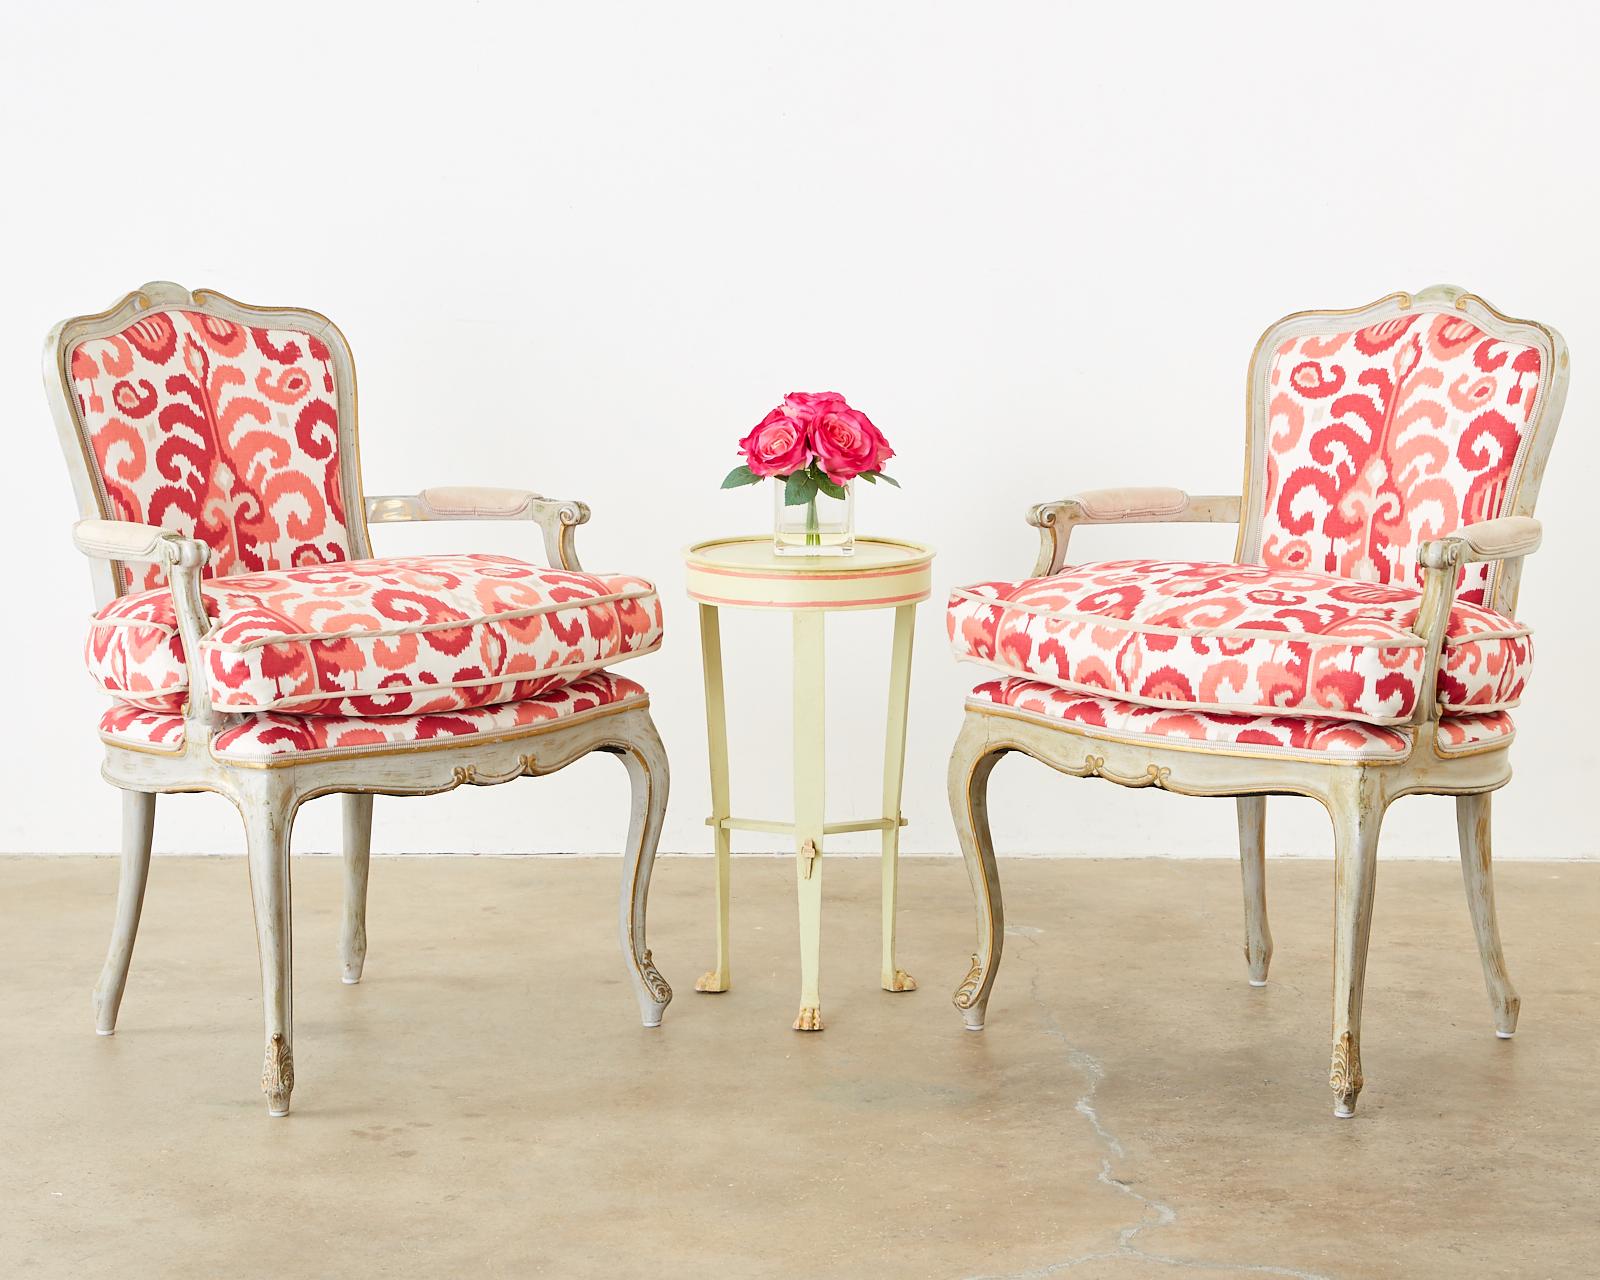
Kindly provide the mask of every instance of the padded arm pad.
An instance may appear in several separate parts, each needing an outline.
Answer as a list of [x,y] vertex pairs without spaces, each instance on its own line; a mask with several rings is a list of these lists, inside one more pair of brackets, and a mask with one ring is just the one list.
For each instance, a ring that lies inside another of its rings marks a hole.
[[1466,525],[1448,537],[1423,543],[1419,550],[1419,562],[1426,567],[1443,568],[1453,552],[1457,563],[1495,561],[1519,557],[1536,551],[1542,543],[1542,523],[1531,516],[1509,516]]
[[1154,486],[1150,487],[1119,487],[1085,491],[1068,500],[1075,501],[1089,520],[1106,522],[1148,520],[1178,515],[1186,509],[1189,499],[1186,492],[1178,488]]
[[442,486],[422,489],[419,496],[439,517],[503,519],[527,515],[537,496],[525,490],[474,486]]
[[158,563],[203,565],[208,560],[210,547],[197,540],[184,537],[175,531],[137,522],[92,518],[79,521],[73,527],[74,543],[82,553],[92,557],[138,563]]

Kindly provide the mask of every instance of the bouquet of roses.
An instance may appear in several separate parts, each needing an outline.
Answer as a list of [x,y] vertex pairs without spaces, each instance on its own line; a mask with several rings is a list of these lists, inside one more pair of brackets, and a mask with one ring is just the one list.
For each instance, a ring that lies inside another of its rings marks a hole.
[[819,492],[840,500],[846,496],[845,484],[859,476],[873,484],[880,479],[898,487],[898,483],[882,471],[883,464],[895,454],[882,434],[864,414],[848,405],[842,396],[834,392],[788,394],[738,445],[746,461],[732,470],[721,484],[724,489],[753,484],[770,477],[783,480],[785,506],[814,503]]

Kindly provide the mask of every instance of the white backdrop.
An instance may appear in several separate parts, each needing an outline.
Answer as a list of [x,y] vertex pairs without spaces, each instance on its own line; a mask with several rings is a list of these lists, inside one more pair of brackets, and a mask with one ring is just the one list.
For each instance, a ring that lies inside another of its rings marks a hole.
[[[1456,4],[1444,26],[1437,5],[1201,6],[1021,4],[727,5],[104,4],[7,4],[0,19],[0,223],[8,298],[0,314],[0,400],[6,420],[5,532],[16,566],[0,644],[8,691],[0,849],[107,851],[117,839],[115,794],[97,779],[96,695],[78,657],[89,579],[67,538],[73,503],[39,386],[39,340],[57,318],[98,309],[150,277],[212,287],[253,302],[305,304],[335,317],[357,353],[368,492],[450,483],[511,484],[589,500],[595,517],[579,542],[586,564],[653,575],[668,605],[665,651],[623,669],[650,686],[676,775],[664,850],[705,850],[707,797],[696,619],[683,594],[678,548],[696,537],[763,528],[767,490],[717,491],[738,437],[789,389],[840,389],[889,434],[904,489],[864,493],[861,526],[934,542],[938,587],[1026,570],[1035,550],[1024,507],[1084,487],[1137,482],[1236,492],[1241,466],[1245,361],[1260,331],[1281,314],[1449,280],[1565,330],[1577,372],[1542,500],[1547,545],[1526,571],[1522,611],[1538,632],[1538,669],[1519,721],[1518,780],[1498,805],[1498,856],[1594,856],[1595,735],[1577,726],[1596,617],[1591,548],[1600,324],[1593,302],[1600,220],[1593,6]],[[545,781],[378,806],[378,843],[387,850],[498,851],[614,850],[625,820],[623,771],[598,758]],[[1233,806],[1067,781],[1019,759],[996,772],[997,839],[1003,852],[1216,855],[1232,851]],[[737,809],[757,817],[788,813],[789,633],[781,617],[727,621]],[[888,614],[842,619],[831,627],[831,810],[842,818],[875,809],[889,631]],[[907,781],[908,849],[952,850],[943,768],[964,692],[980,675],[948,657],[937,598],[920,615]],[[201,796],[166,802],[156,827],[159,850],[237,850],[237,822],[225,801]],[[1231,530],[1166,528],[1081,535],[1078,552],[1227,557]],[[530,529],[459,525],[379,530],[382,551],[534,550]],[[1386,854],[1454,856],[1449,802],[1417,799],[1392,810]],[[1320,808],[1286,800],[1272,822],[1274,852],[1323,854],[1331,844]],[[332,847],[337,807],[323,800],[301,815],[298,848]]]

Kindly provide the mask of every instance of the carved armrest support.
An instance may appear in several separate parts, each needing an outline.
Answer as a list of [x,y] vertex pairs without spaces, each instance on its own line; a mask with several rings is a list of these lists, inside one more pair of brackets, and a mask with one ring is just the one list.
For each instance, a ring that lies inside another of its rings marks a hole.
[[531,520],[540,526],[547,558],[552,567],[575,571],[582,569],[575,549],[575,529],[590,519],[590,509],[582,502],[550,499],[527,490],[468,486],[443,486],[424,489],[416,495],[377,496],[366,499],[366,516],[370,523],[461,520]]
[[1437,689],[1438,669],[1461,576],[1461,567],[1467,563],[1503,562],[1511,590],[1502,593],[1506,599],[1513,599],[1523,557],[1537,550],[1542,543],[1542,523],[1530,516],[1511,516],[1465,525],[1450,536],[1420,544],[1417,558],[1424,572],[1423,594],[1412,630],[1424,643],[1424,663],[1421,692],[1411,723],[1422,724],[1438,718]]
[[211,705],[208,679],[202,659],[200,643],[211,627],[200,588],[204,568],[211,554],[208,544],[166,529],[135,522],[91,518],[80,521],[73,528],[74,544],[87,556],[126,563],[163,563],[174,600],[176,620],[183,643],[190,695],[185,711],[186,727],[202,738],[222,721]]
[[1233,495],[1211,495],[1191,496],[1180,489],[1167,487],[1127,487],[1088,491],[1030,508],[1026,520],[1040,530],[1040,550],[1033,572],[1037,578],[1058,573],[1065,562],[1072,529],[1078,525],[1099,524],[1184,522],[1207,523],[1238,523],[1242,499]]

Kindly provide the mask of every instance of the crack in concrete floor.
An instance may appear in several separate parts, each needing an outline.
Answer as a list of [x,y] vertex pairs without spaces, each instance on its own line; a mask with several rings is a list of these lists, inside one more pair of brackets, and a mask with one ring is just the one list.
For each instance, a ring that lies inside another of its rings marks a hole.
[[[1045,1034],[1062,1045],[1067,1062],[1085,1077],[1086,1087],[1074,1103],[1074,1111],[1088,1122],[1107,1154],[1102,1156],[1097,1181],[1132,1198],[1143,1206],[1139,1220],[1119,1230],[1117,1248],[1077,1255],[1021,1271],[972,1277],[968,1280],[1043,1280],[1089,1262],[1137,1261],[1164,1267],[1284,1277],[1294,1280],[1334,1280],[1326,1274],[1286,1266],[1182,1258],[1149,1251],[1135,1243],[1141,1233],[1176,1224],[1179,1214],[1171,1204],[1135,1190],[1131,1184],[1115,1176],[1113,1161],[1125,1158],[1125,1148],[1102,1120],[1093,1100],[1106,1074],[1104,1063],[1070,1042],[1054,1010],[1045,1002],[1039,990],[1039,966],[1032,963],[1028,986],[1030,1000],[1039,1012]],[[1024,926],[1006,929],[1006,936],[1029,943],[1029,955],[1037,953],[1039,928]]]

